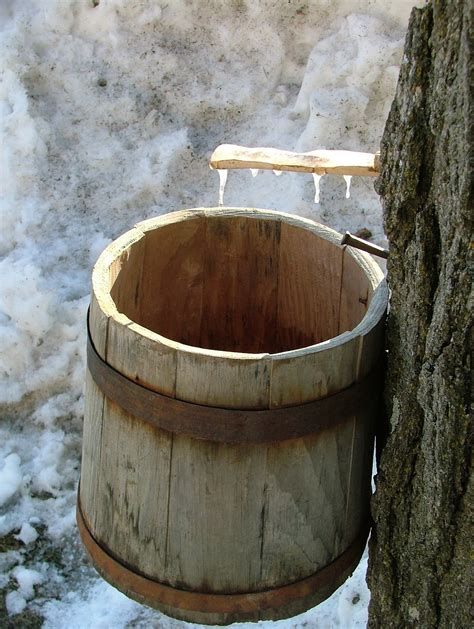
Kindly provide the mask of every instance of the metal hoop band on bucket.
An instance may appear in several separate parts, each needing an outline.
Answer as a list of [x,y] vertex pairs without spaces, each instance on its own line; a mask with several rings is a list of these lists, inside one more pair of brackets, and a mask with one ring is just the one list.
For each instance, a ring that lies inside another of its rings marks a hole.
[[105,396],[126,411],[133,417],[149,423],[153,426],[177,434],[183,434],[195,439],[227,443],[265,443],[300,437],[331,428],[351,419],[361,408],[367,408],[368,403],[376,404],[380,401],[369,393],[380,388],[383,372],[381,362],[362,380],[330,396],[308,403],[279,409],[263,410],[244,410],[213,407],[190,403],[160,394],[137,383],[121,374],[100,357],[95,348],[88,329],[87,354],[87,365],[93,379]]
[[355,568],[367,537],[374,428],[377,420],[381,389],[384,319],[388,293],[380,269],[368,255],[340,245],[340,234],[306,219],[266,210],[234,208],[197,208],[143,221],[106,248],[94,269],[90,317],[83,456],[78,521],[85,546],[102,575],[129,596],[180,619],[205,624],[228,624],[235,621],[286,618],[299,614],[330,596]]
[[315,605],[340,586],[354,570],[361,558],[369,532],[369,524],[365,525],[356,539],[337,559],[309,577],[282,587],[255,592],[232,594],[213,594],[201,592],[181,590],[145,577],[131,570],[115,558],[94,539],[88,527],[78,498],[76,516],[81,539],[93,564],[102,577],[128,596],[153,607],[161,609],[165,606],[168,614],[180,619],[180,611],[184,610],[233,616],[241,620],[276,619],[280,608],[292,603],[300,607],[300,611]]

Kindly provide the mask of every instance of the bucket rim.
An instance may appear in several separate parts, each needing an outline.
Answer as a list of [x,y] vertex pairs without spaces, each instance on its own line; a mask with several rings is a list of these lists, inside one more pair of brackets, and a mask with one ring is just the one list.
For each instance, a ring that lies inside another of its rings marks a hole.
[[[235,207],[201,207],[171,212],[139,222],[108,245],[100,255],[92,270],[92,287],[93,293],[104,316],[130,328],[136,333],[171,349],[196,355],[204,355],[208,357],[237,360],[270,360],[274,361],[292,359],[329,350],[345,344],[358,337],[366,335],[377,325],[387,309],[389,293],[387,283],[381,268],[369,254],[355,248],[340,245],[342,234],[331,228],[310,219],[296,215],[268,209]],[[275,353],[265,352],[260,353],[238,352],[200,347],[183,343],[162,335],[149,329],[134,321],[119,310],[110,294],[110,287],[105,286],[105,278],[112,263],[123,251],[145,236],[147,232],[170,224],[210,217],[217,215],[227,217],[244,216],[255,219],[279,221],[307,230],[339,247],[345,247],[351,256],[364,272],[374,292],[366,314],[354,328],[319,343]]]

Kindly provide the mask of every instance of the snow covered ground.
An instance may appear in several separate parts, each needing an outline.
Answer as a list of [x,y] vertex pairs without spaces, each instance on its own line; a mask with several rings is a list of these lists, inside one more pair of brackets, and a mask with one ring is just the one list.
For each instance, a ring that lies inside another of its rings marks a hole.
[[[75,491],[79,479],[85,348],[85,323],[91,267],[105,245],[140,220],[172,210],[217,204],[218,176],[206,165],[211,151],[222,142],[295,150],[334,148],[376,151],[395,88],[411,0],[346,0],[228,0],[0,0],[0,127],[1,131],[0,330],[0,590],[6,602],[0,609],[0,626],[63,628],[181,627],[185,625],[130,601],[99,579],[84,557],[75,526]],[[321,202],[316,206],[312,176],[286,173],[277,178],[269,171],[253,179],[248,172],[229,172],[225,204],[276,209],[314,218],[340,231],[368,228],[377,244],[384,244],[380,205],[369,179],[353,180],[351,198],[346,200],[344,179],[327,176],[321,182]],[[365,581],[365,558],[351,579],[325,603],[295,619],[260,625],[280,627],[364,627],[369,596]]]

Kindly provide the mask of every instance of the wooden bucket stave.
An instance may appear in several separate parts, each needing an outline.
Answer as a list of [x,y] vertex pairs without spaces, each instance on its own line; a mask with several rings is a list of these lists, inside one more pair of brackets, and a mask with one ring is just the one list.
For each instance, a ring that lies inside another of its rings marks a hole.
[[[161,396],[152,403],[162,409],[154,424],[144,413],[141,419],[110,390],[106,396],[89,370],[87,377],[83,462],[78,515],[83,538],[97,568],[112,583],[135,598],[185,620],[215,624],[292,616],[326,598],[351,572],[359,560],[367,534],[374,419],[377,411],[377,387],[371,378],[381,354],[387,290],[378,266],[366,254],[339,246],[337,233],[304,219],[268,211],[232,209],[201,209],[175,213],[141,223],[107,248],[94,269],[89,334],[99,362]],[[351,412],[329,412],[334,400],[352,389]]]

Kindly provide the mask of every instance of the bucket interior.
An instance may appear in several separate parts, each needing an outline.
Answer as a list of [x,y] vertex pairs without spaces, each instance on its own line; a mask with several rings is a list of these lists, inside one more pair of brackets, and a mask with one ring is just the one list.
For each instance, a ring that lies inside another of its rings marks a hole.
[[352,255],[339,246],[304,228],[280,221],[243,216],[216,216],[196,216],[188,220],[163,225],[145,232],[145,236],[130,245],[121,255],[114,266],[111,279],[111,295],[119,311],[135,322],[174,341],[209,349],[250,353],[275,353],[304,347],[324,341],[355,327],[365,314],[372,295],[369,279]]

